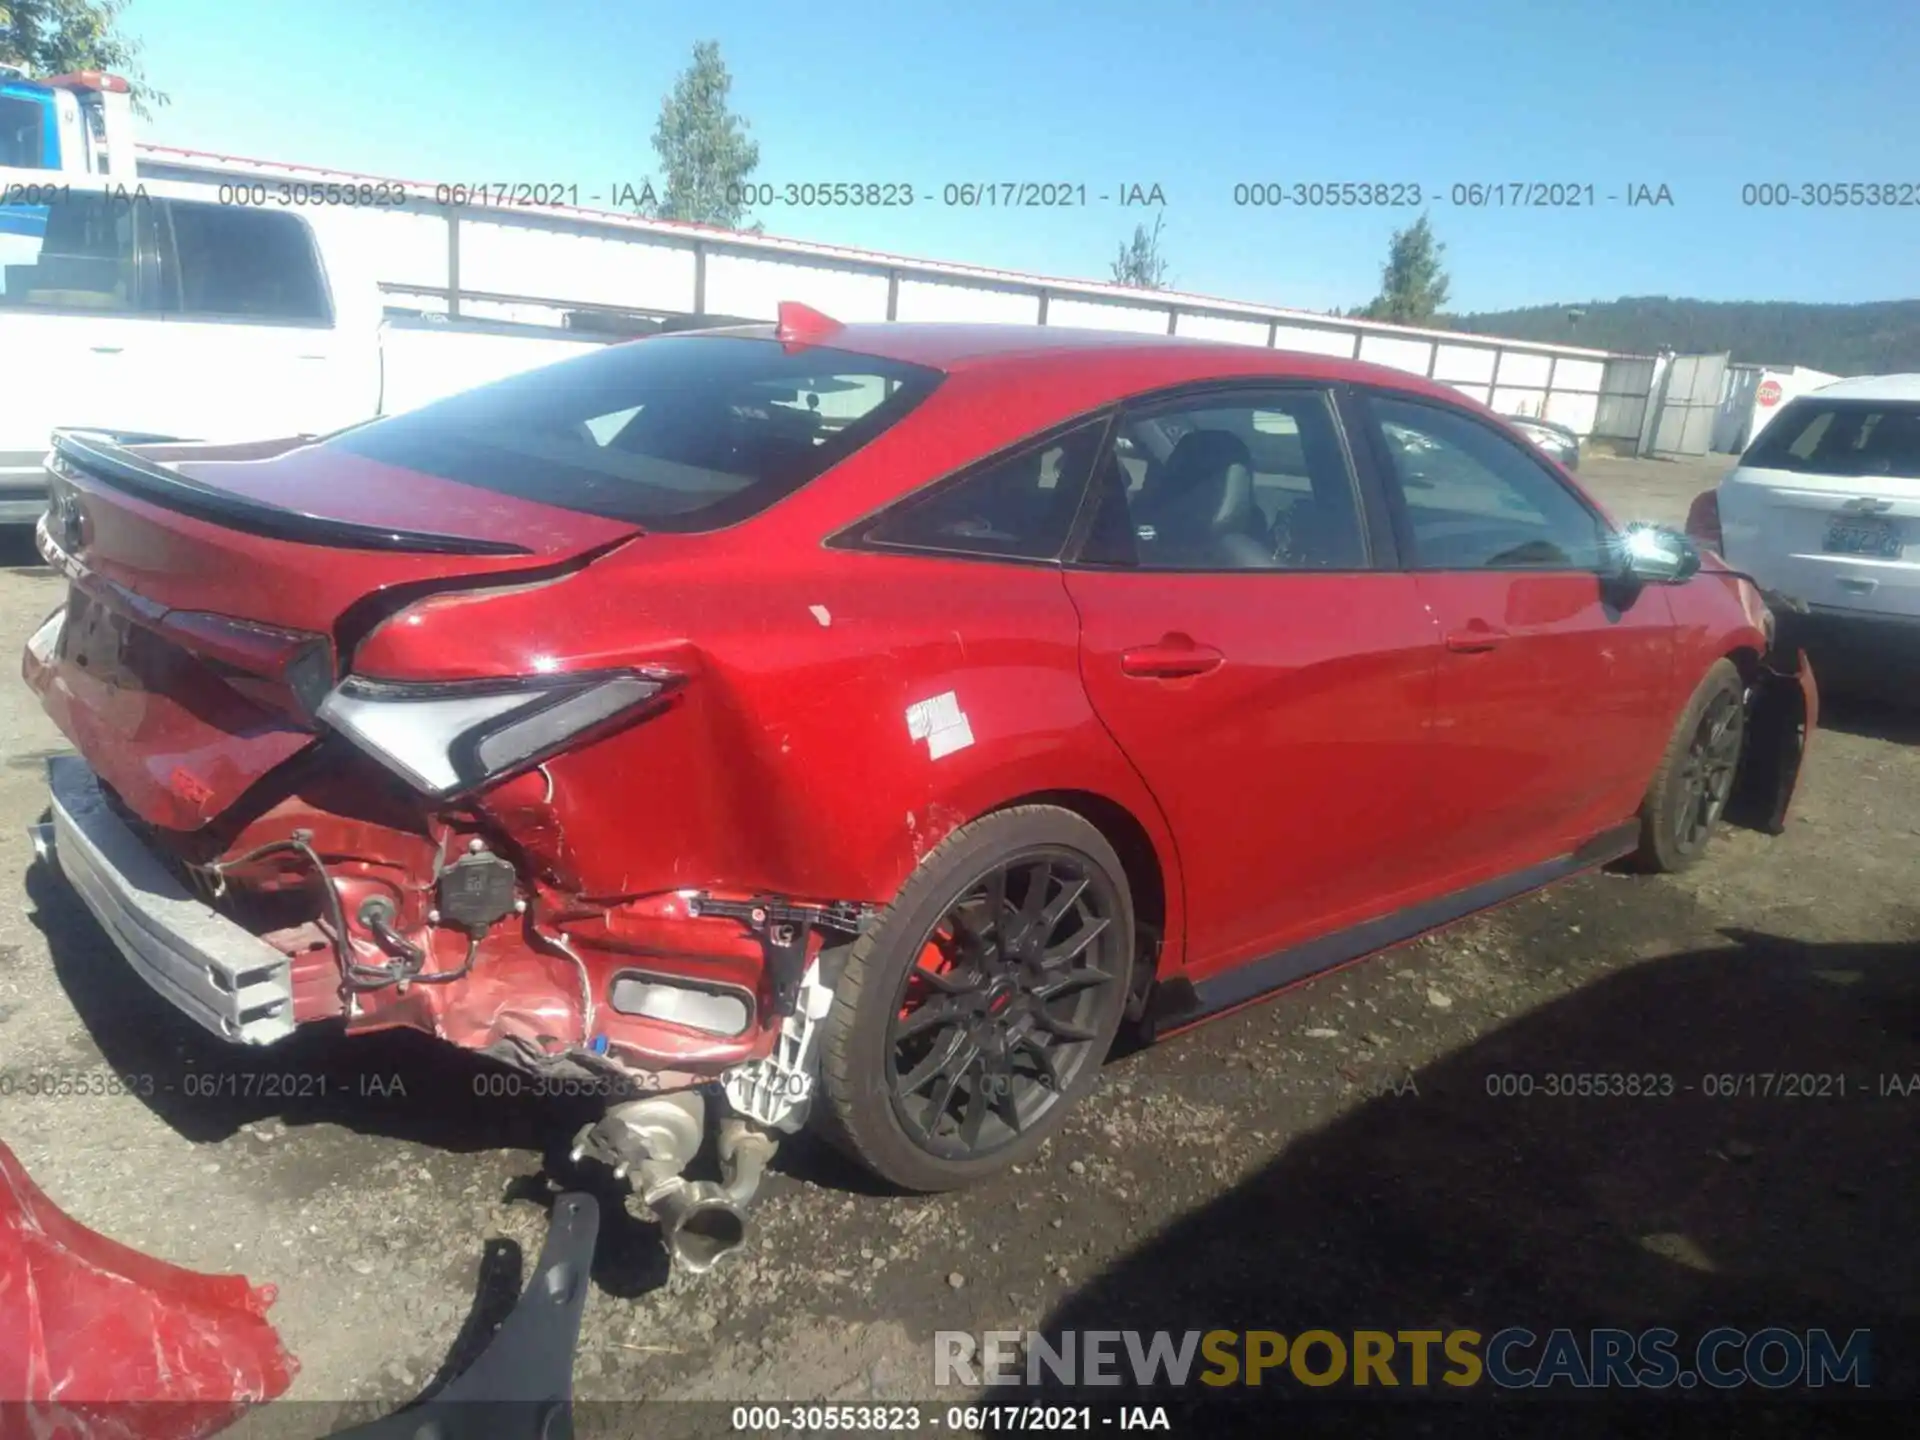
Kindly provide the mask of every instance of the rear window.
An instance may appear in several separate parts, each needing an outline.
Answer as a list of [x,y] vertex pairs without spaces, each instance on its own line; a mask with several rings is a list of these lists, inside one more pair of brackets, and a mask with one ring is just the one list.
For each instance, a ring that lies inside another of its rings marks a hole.
[[367,458],[481,488],[666,531],[703,531],[736,523],[793,492],[897,423],[937,385],[940,371],[827,348],[791,351],[773,339],[680,335],[618,345],[512,377],[334,437],[328,444]]
[[1831,476],[1891,476],[1920,478],[1920,404],[1871,401],[1842,401],[1804,397],[1789,404],[1743,455],[1744,466]]
[[163,247],[163,306],[190,316],[229,317],[255,321],[326,322],[331,319],[329,299],[312,239],[305,222],[293,214],[198,202],[167,201],[164,212],[172,243]]

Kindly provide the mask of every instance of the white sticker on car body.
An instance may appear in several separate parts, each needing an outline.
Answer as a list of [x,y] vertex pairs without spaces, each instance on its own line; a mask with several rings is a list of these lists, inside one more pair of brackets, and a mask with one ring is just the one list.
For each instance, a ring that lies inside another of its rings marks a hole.
[[905,713],[910,739],[927,741],[930,758],[936,760],[975,743],[969,720],[959,705],[955,692],[949,691],[909,706]]

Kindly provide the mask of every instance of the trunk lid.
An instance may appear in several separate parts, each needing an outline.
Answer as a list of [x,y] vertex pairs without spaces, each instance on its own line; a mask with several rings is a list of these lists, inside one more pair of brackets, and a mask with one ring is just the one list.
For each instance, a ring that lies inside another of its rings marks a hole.
[[34,636],[22,665],[27,679],[69,740],[129,807],[151,823],[175,830],[196,830],[223,812],[265,774],[317,741],[312,709],[343,668],[344,654],[389,605],[432,590],[560,573],[638,533],[634,524],[504,495],[390,466],[329,446],[297,441],[230,447],[120,447],[81,435],[56,435],[41,548],[71,587],[65,621]]

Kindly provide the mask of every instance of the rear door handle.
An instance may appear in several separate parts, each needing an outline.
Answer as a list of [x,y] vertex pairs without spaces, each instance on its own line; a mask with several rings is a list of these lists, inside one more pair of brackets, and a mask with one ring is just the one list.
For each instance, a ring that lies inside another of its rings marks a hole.
[[1221,651],[1210,646],[1197,644],[1187,637],[1170,635],[1156,643],[1130,648],[1122,652],[1120,659],[1122,673],[1141,678],[1171,679],[1195,676],[1214,670],[1222,664],[1224,657]]
[[122,354],[124,347],[115,345],[96,345],[91,347],[92,353],[103,354]]
[[1448,634],[1445,643],[1449,650],[1458,653],[1480,653],[1496,649],[1507,637],[1507,633],[1480,622],[1473,622],[1463,629]]

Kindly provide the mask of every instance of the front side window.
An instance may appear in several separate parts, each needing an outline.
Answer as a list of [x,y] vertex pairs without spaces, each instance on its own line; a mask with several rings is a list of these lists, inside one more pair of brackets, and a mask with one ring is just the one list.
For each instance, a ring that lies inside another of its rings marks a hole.
[[330,322],[330,306],[315,247],[305,223],[296,215],[224,205],[174,201],[165,203],[171,230],[170,269],[164,287],[168,307],[189,316],[227,317],[263,321]]
[[1412,565],[1427,570],[1488,570],[1531,569],[1597,571],[1605,568],[1606,538],[1600,519],[1521,446],[1473,417],[1438,405],[1375,395],[1368,400],[1377,435],[1405,514],[1413,545]]
[[611,346],[505,379],[336,435],[325,443],[366,458],[473,486],[666,531],[705,531],[738,522],[791,493],[874,439],[913,409],[938,383],[940,371],[866,355],[813,346],[790,353],[775,339],[689,335],[658,337]]
[[1003,558],[1050,560],[1058,557],[1066,542],[1084,492],[1085,481],[1105,429],[1104,418],[990,461],[897,505],[862,535],[865,543]]
[[0,204],[0,309],[52,309],[94,312],[125,312],[137,309],[135,247],[136,202],[106,195],[71,192],[42,205]]
[[1098,477],[1098,505],[1080,558],[1084,563],[1156,570],[1339,570],[1365,567],[1367,551],[1351,475],[1328,395],[1318,390],[1299,390],[1229,400],[1218,396],[1124,413]]
[[1820,400],[1816,397],[1804,397],[1791,403],[1765,430],[1742,458],[1743,466],[1843,477],[1882,476],[1920,478],[1920,404],[1877,401]]

